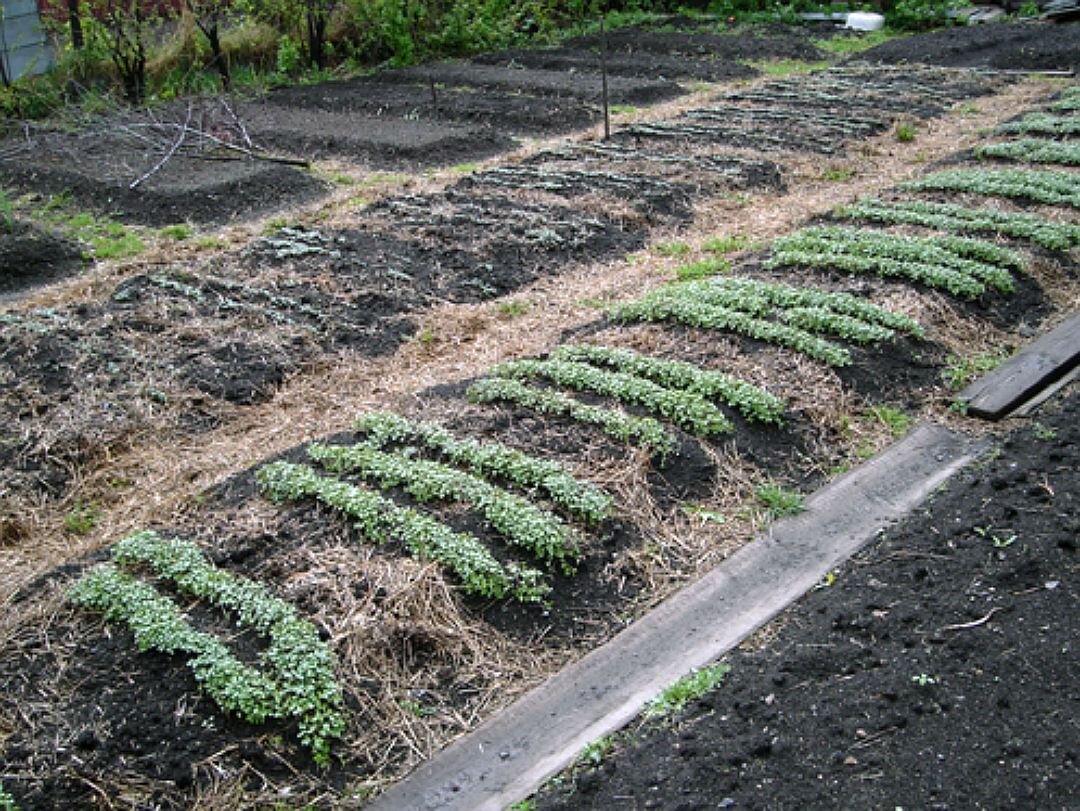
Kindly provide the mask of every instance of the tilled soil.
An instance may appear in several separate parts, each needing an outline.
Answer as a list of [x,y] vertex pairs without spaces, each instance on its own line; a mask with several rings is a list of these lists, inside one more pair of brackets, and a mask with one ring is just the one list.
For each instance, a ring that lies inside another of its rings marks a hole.
[[648,722],[621,736],[598,768],[580,766],[570,779],[558,780],[537,797],[536,809],[661,809],[1008,808],[1067,809],[1080,793],[1077,746],[1080,705],[1074,647],[1080,594],[1076,554],[1080,489],[1080,393],[1073,387],[1009,434],[996,451],[952,481],[920,510],[844,565],[755,640],[723,659],[732,669],[721,685],[666,722]]
[[1074,71],[1080,69],[1080,44],[1077,40],[1075,23],[1039,22],[1010,23],[1000,22],[981,25],[955,27],[890,41],[863,52],[856,60],[895,64],[920,63],[951,67],[986,68],[995,70]]

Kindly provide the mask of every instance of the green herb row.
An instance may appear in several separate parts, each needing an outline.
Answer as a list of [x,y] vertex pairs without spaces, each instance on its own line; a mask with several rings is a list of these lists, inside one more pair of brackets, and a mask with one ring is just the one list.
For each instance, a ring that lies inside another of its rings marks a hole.
[[578,422],[596,427],[615,439],[641,445],[660,460],[677,449],[676,438],[655,418],[634,416],[622,411],[586,404],[560,392],[527,385],[518,380],[506,378],[488,378],[471,385],[466,393],[467,400],[474,403],[506,402],[550,416],[564,416]]
[[1019,120],[1005,123],[997,128],[997,132],[1011,134],[1030,134],[1063,136],[1076,135],[1080,134],[1080,116],[1074,115],[1066,115],[1062,116],[1038,112],[1030,113]]
[[1080,111],[1080,87],[1073,87],[1065,89],[1060,95],[1059,99],[1050,105],[1050,109],[1057,112]]
[[308,456],[333,472],[356,474],[367,480],[374,481],[382,488],[400,487],[418,501],[448,501],[469,503],[481,512],[495,531],[512,543],[527,549],[547,563],[559,562],[568,573],[573,571],[572,562],[581,558],[578,540],[570,529],[555,515],[537,507],[528,500],[489,483],[478,477],[437,462],[420,459],[407,452],[388,453],[363,444],[344,446],[314,444],[308,447]]
[[702,369],[690,363],[662,359],[640,354],[628,349],[607,347],[593,344],[562,345],[550,355],[553,360],[591,363],[611,366],[618,370],[642,377],[660,385],[690,392],[705,398],[718,398],[738,410],[748,419],[768,423],[780,424],[784,408],[783,401],[766,391],[729,374]]
[[912,191],[947,191],[1026,200],[1049,205],[1067,205],[1080,208],[1080,185],[1075,174],[1048,170],[1012,169],[993,170],[979,169],[951,169],[934,173],[918,180],[902,184],[901,189]]
[[1020,140],[977,146],[974,153],[977,157],[1007,160],[1026,163],[1064,165],[1065,166],[1080,166],[1080,143],[1075,143],[1041,139],[1022,139]]
[[845,366],[851,363],[850,353],[843,347],[800,328],[774,322],[752,314],[701,300],[696,294],[701,282],[691,282],[667,286],[651,292],[639,300],[615,307],[608,314],[616,322],[673,322],[703,329],[727,331],[796,351],[834,366]]
[[361,535],[376,542],[383,542],[392,538],[399,539],[414,556],[435,561],[449,568],[460,581],[464,591],[486,597],[499,598],[511,595],[522,601],[538,601],[550,590],[539,570],[510,563],[505,568],[475,536],[454,530],[434,518],[407,507],[401,507],[380,495],[336,479],[321,476],[311,467],[276,461],[261,468],[256,475],[260,489],[267,497],[276,502],[314,498],[352,518]]
[[729,419],[712,403],[700,395],[690,391],[667,388],[630,373],[606,370],[584,363],[570,361],[522,359],[497,365],[489,374],[494,377],[522,380],[541,378],[574,390],[591,392],[613,398],[621,402],[640,406],[662,417],[689,432],[702,436],[707,436],[732,432],[733,426]]
[[841,227],[815,227],[802,230],[775,242],[772,255],[767,263],[769,267],[796,266],[832,269],[853,273],[874,273],[882,276],[901,278],[939,288],[961,297],[975,297],[985,292],[987,286],[1006,292],[1013,290],[1014,283],[1008,267],[1022,267],[1022,260],[1016,253],[985,241],[952,236],[934,237],[906,237],[865,229]]
[[[333,657],[311,623],[300,618],[293,607],[272,595],[264,586],[215,568],[194,544],[178,539],[164,539],[153,532],[138,532],[126,538],[113,547],[113,564],[102,564],[89,571],[70,591],[70,598],[79,605],[102,612],[107,620],[124,622],[132,629],[139,650],[153,649],[168,654],[184,652],[197,681],[220,707],[254,724],[272,718],[296,718],[301,742],[310,748],[317,763],[327,764],[331,740],[340,737],[344,729],[343,698],[334,674]],[[192,628],[175,602],[118,567],[147,566],[161,579],[172,581],[178,590],[235,614],[239,626],[252,628],[269,639],[269,647],[261,657],[268,669],[264,672],[241,663],[216,636]]]
[[953,233],[987,233],[1027,240],[1049,249],[1064,250],[1080,244],[1080,226],[1050,221],[1033,214],[1007,212],[984,208],[974,209],[955,204],[918,201],[903,201],[889,204],[875,199],[868,199],[835,209],[833,213],[836,217],[888,224],[911,224]]
[[[857,319],[869,325],[878,325],[893,331],[922,335],[921,327],[909,317],[873,304],[862,297],[842,292],[827,291],[811,287],[800,287],[748,278],[734,277],[713,282],[714,291],[704,291],[705,300],[712,301],[717,292],[722,291],[735,296],[737,300],[755,299],[764,301],[773,308],[804,308],[827,311]],[[843,333],[837,332],[838,337],[845,337]]]
[[597,524],[610,515],[612,499],[598,487],[576,479],[572,473],[556,462],[540,459],[498,443],[483,443],[471,438],[458,439],[440,425],[428,422],[415,422],[391,412],[372,412],[359,417],[354,424],[355,429],[365,435],[365,443],[376,448],[382,448],[392,443],[418,441],[429,449],[441,454],[450,462],[463,466],[482,477],[497,477],[521,486],[539,489],[552,501],[588,523]]

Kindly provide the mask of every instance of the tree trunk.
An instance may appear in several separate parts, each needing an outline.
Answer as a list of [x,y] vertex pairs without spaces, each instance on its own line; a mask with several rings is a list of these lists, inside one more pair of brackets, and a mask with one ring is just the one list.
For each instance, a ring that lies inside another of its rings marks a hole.
[[71,34],[72,47],[77,50],[84,48],[84,37],[81,24],[81,20],[79,6],[79,0],[68,0],[68,6],[69,22]]

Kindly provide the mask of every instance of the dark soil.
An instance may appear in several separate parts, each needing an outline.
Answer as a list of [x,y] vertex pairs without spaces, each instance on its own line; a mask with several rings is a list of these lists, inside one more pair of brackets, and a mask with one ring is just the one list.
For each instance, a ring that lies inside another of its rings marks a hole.
[[295,86],[271,91],[264,102],[275,108],[290,107],[338,112],[356,112],[373,119],[412,119],[420,121],[456,122],[489,127],[496,131],[519,135],[567,132],[587,127],[599,120],[599,108],[595,105],[568,97],[536,96],[512,92],[485,91],[481,89],[457,88],[449,92],[436,88],[434,96],[429,85],[386,82],[375,76],[309,86]]
[[788,611],[763,646],[742,648],[724,659],[733,668],[723,684],[665,725],[649,725],[620,739],[599,769],[580,768],[572,781],[541,793],[536,808],[641,809],[1027,808],[1071,809],[1080,790],[1077,767],[1080,707],[1075,657],[1070,652],[1078,631],[1077,501],[1080,490],[1080,393],[1074,392],[1049,403],[1031,423],[1015,430],[987,460],[971,467],[913,515],[842,567],[830,585],[811,592]]
[[0,221],[0,300],[11,297],[15,294],[77,273],[86,265],[81,248],[71,241],[53,234],[34,224],[14,219],[6,224]]
[[920,63],[953,67],[988,68],[999,70],[1080,70],[1080,23],[1074,22],[1016,22],[954,27],[885,42],[860,54],[855,60],[894,64]]
[[298,169],[266,161],[222,156],[203,158],[174,155],[157,173],[133,189],[129,185],[151,170],[165,155],[125,139],[102,134],[94,137],[57,132],[38,140],[32,155],[0,163],[0,182],[16,191],[40,196],[67,195],[80,207],[127,222],[155,226],[187,222],[220,224],[274,210],[286,199],[292,204],[313,200],[325,192],[324,184]]

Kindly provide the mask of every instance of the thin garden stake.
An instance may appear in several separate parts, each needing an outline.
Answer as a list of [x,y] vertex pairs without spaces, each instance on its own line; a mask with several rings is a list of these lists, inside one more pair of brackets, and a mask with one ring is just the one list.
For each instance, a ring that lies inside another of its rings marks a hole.
[[607,69],[607,45],[605,25],[605,19],[606,15],[602,14],[600,20],[600,60],[602,84],[602,101],[604,121],[604,134],[603,138],[606,142],[610,137],[610,122]]

